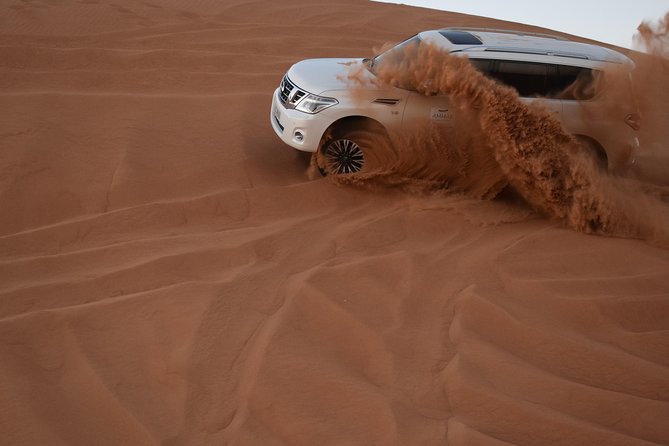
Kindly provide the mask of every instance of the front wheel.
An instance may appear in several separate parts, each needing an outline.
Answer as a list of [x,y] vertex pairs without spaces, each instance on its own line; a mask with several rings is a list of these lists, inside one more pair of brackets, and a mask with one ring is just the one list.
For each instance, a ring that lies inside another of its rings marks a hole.
[[368,171],[371,165],[375,165],[379,161],[377,158],[388,151],[390,144],[386,131],[380,124],[371,124],[367,122],[353,128],[343,129],[336,129],[324,138],[315,157],[316,165],[322,175],[348,175]]
[[360,172],[363,168],[365,164],[365,155],[363,150],[357,142],[349,136],[345,137],[337,138],[327,142],[327,144],[323,149],[323,169],[328,174],[348,174]]

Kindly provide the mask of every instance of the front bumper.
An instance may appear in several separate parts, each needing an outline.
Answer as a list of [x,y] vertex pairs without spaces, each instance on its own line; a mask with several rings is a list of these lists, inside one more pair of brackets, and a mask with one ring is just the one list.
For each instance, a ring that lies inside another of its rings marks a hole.
[[298,111],[294,109],[286,109],[281,103],[279,99],[280,88],[278,88],[274,91],[270,113],[270,120],[272,127],[279,138],[285,143],[299,150],[309,152],[316,152],[319,146],[321,138],[330,123],[330,119],[326,115],[321,113],[311,114]]

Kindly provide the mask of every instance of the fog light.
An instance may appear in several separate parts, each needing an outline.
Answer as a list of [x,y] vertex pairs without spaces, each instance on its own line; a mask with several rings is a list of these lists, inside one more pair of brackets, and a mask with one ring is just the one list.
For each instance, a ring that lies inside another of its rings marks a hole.
[[294,135],[296,141],[301,142],[303,141],[304,137],[304,136],[301,131],[296,131]]

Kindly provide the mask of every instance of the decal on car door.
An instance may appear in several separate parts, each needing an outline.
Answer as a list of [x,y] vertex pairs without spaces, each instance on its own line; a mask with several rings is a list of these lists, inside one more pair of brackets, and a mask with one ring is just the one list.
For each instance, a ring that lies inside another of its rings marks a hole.
[[446,122],[450,121],[452,117],[450,111],[446,108],[442,108],[432,107],[430,112],[431,120],[437,122]]

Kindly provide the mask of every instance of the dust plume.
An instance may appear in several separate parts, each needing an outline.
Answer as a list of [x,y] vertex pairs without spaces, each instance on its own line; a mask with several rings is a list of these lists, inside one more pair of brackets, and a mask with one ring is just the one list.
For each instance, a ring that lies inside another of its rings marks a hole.
[[642,127],[639,133],[642,150],[639,159],[639,176],[652,182],[669,186],[669,128],[667,124],[669,120],[669,92],[666,87],[666,80],[669,75],[669,11],[664,17],[656,22],[644,22],[639,25],[637,33],[634,37],[635,49],[643,52],[634,54],[636,66],[632,78],[635,93],[642,120]]
[[[350,184],[374,189],[396,187],[410,192],[451,193],[465,193],[469,196],[484,199],[493,198],[509,183],[499,165],[491,155],[493,150],[482,133],[475,130],[477,123],[473,116],[462,115],[459,120],[459,131],[449,131],[430,124],[418,125],[413,131],[404,133],[395,132],[388,139],[383,132],[365,122],[360,123],[364,132],[358,137],[361,143],[367,146],[378,148],[365,154],[365,169],[353,175],[332,176],[331,180],[341,184]],[[461,131],[464,127],[471,131]]]
[[652,55],[669,57],[669,10],[663,18],[656,23],[646,21],[641,23],[637,29],[638,33],[634,37],[635,46],[644,51]]
[[[371,81],[381,86],[401,86],[427,96],[448,95],[451,106],[456,110],[455,127],[449,130],[425,129],[401,136],[391,135],[395,143],[384,167],[376,167],[343,181],[354,182],[409,183],[409,178],[415,178],[419,186],[425,182],[431,187],[440,183],[478,197],[493,197],[507,182],[536,210],[557,220],[578,231],[618,236],[643,238],[665,245],[669,240],[666,228],[668,214],[666,205],[650,194],[646,194],[637,181],[603,174],[584,152],[579,141],[565,130],[560,122],[538,103],[529,105],[520,101],[517,92],[486,77],[469,63],[467,58],[454,56],[432,45],[422,42],[404,49],[401,57],[385,58],[375,71],[376,78]],[[369,78],[352,69],[349,77],[354,83],[369,82]]]

